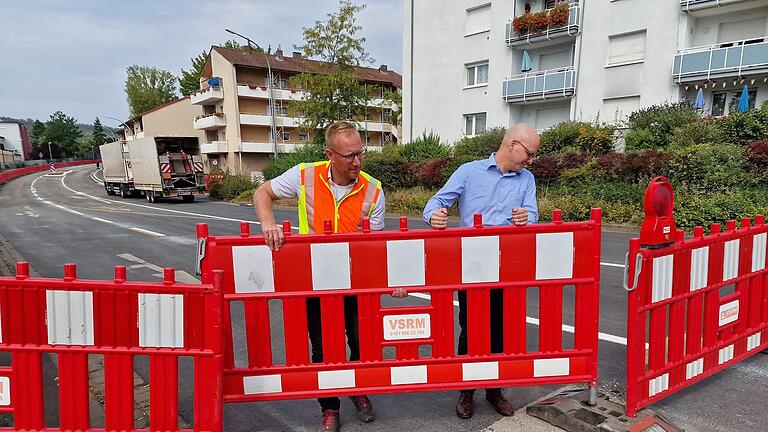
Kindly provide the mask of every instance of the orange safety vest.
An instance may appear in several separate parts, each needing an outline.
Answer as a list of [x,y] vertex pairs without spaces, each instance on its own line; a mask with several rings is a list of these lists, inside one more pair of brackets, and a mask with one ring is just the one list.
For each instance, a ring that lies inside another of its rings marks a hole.
[[381,183],[366,173],[361,171],[351,191],[337,202],[329,183],[329,177],[330,161],[300,164],[301,182],[301,190],[298,209],[300,230],[300,234],[319,233],[324,233],[324,220],[332,221],[334,233],[353,232],[358,230],[364,217],[370,217],[374,206],[379,198],[381,191]]

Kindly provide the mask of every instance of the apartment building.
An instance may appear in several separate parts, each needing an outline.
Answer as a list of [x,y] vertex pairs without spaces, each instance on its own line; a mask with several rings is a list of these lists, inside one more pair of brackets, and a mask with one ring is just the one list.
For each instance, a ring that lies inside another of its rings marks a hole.
[[751,106],[759,106],[768,96],[768,0],[580,0],[561,3],[556,0],[518,0],[506,1],[464,0],[447,3],[434,0],[404,0],[404,43],[403,136],[406,141],[431,129],[450,142],[479,133],[489,128],[525,122],[541,130],[567,119],[619,123],[635,110],[655,104],[683,100],[694,100],[700,88],[703,92],[705,114],[728,115],[744,86],[748,86]]
[[[222,168],[245,175],[258,176],[274,154],[288,152],[313,140],[315,133],[300,131],[301,118],[289,115],[290,104],[307,96],[305,92],[290,85],[290,77],[303,72],[321,73],[329,67],[322,62],[304,58],[296,51],[289,58],[279,49],[272,55],[214,46],[201,73],[201,91],[191,96],[191,104],[202,106],[204,113],[194,120],[194,128],[205,133],[202,149],[208,160]],[[402,76],[383,65],[377,69],[356,67],[356,76],[374,88],[366,115],[361,118],[352,118],[358,125],[364,143],[374,150],[388,143],[397,143],[400,132],[390,120],[394,105],[382,98],[388,92],[401,89]],[[272,80],[267,79],[271,72]]]
[[205,132],[193,128],[192,121],[203,113],[201,106],[190,104],[190,97],[182,97],[149,110],[125,121],[117,133],[119,140],[130,140],[156,136],[183,137],[197,137],[201,145],[205,138]]
[[22,160],[28,160],[34,158],[31,154],[31,146],[25,125],[20,122],[12,121],[4,121],[0,123],[0,145],[4,151],[9,154],[13,154],[14,159],[19,158]]

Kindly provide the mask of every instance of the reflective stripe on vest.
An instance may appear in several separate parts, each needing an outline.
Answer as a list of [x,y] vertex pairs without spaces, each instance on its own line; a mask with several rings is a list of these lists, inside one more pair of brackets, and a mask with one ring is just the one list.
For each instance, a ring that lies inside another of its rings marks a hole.
[[324,221],[329,219],[333,224],[333,232],[353,232],[358,230],[363,217],[369,217],[380,194],[381,186],[380,182],[366,173],[361,171],[356,183],[352,190],[337,202],[328,180],[328,171],[330,167],[330,161],[307,164],[300,164],[301,180],[301,193],[299,199],[299,216],[300,234],[319,233],[324,232]]

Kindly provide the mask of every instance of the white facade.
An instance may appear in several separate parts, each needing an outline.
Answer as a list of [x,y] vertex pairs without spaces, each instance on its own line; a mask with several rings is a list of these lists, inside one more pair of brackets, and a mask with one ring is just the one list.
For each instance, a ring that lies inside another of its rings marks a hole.
[[[540,130],[566,120],[621,122],[631,112],[651,105],[684,99],[695,100],[698,90],[703,89],[705,114],[725,115],[747,84],[751,103],[758,107],[768,94],[768,0],[571,0],[566,21],[523,35],[514,31],[512,21],[516,16],[548,10],[556,3],[551,0],[459,0],[447,3],[434,0],[404,0],[404,20],[403,141],[408,142],[431,129],[449,143],[492,127],[524,122]],[[524,50],[530,60],[529,71],[523,72]]]
[[24,159],[24,152],[20,124],[13,122],[0,122],[0,137],[4,138],[2,142],[5,150],[20,155]]

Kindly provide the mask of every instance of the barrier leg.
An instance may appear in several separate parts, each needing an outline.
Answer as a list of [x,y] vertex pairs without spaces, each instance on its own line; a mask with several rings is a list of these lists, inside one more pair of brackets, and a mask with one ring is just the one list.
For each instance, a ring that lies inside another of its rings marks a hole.
[[11,384],[15,407],[14,418],[15,428],[21,430],[39,430],[45,428],[43,409],[42,353],[37,352],[20,352],[13,354],[11,362],[14,374]]
[[124,354],[104,354],[105,393],[105,425],[107,430],[131,430],[134,425],[134,389],[133,360],[132,356]]

